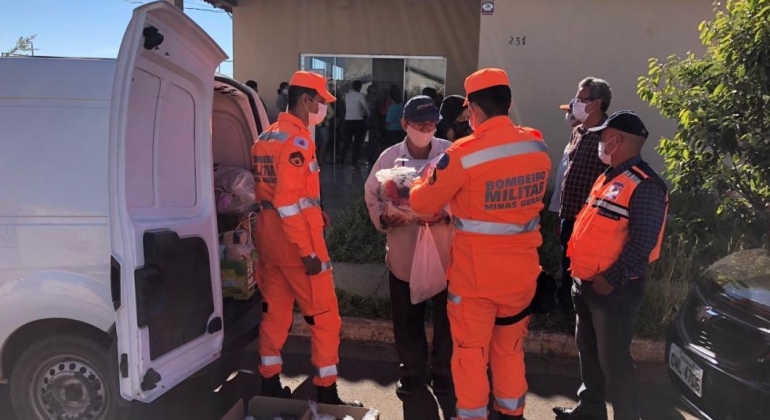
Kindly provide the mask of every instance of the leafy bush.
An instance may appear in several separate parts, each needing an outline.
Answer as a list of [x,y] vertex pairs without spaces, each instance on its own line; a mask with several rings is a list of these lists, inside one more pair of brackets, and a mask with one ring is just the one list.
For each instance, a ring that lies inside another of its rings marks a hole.
[[[678,191],[694,195],[705,193],[717,201],[716,221],[740,222],[742,232],[747,236],[765,238],[770,222],[770,142],[770,18],[770,0],[728,1],[725,8],[715,7],[715,18],[700,25],[700,38],[707,51],[700,58],[691,53],[684,57],[671,56],[664,64],[653,58],[650,63],[648,76],[640,78],[638,92],[642,99],[658,109],[663,116],[678,122],[677,132],[673,139],[662,139],[659,150],[666,160],[666,175]],[[701,210],[698,215],[712,217]]]
[[341,211],[332,219],[332,223],[326,234],[326,241],[332,262],[351,263],[380,263],[385,261],[385,235],[375,229],[369,217],[368,211],[362,194],[350,195],[349,205]]

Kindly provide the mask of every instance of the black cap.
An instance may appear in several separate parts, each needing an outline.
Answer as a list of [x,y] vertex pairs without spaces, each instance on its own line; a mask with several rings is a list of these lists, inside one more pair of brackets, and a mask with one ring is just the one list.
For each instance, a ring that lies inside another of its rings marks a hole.
[[602,126],[595,127],[588,130],[590,132],[598,132],[608,128],[612,128],[622,132],[647,139],[649,134],[648,131],[639,117],[632,111],[627,110],[614,112],[605,122]]
[[431,97],[420,95],[422,96],[415,96],[407,102],[404,108],[403,116],[406,120],[418,123],[441,120],[439,110],[434,101]]

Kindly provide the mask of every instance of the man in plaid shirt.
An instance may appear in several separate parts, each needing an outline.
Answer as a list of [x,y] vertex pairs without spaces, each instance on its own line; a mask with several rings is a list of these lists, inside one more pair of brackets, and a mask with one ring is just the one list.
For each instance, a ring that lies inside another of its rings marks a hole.
[[598,158],[597,149],[601,139],[600,133],[587,130],[602,125],[607,118],[607,111],[611,102],[611,88],[605,80],[589,77],[580,82],[578,91],[573,103],[573,115],[582,123],[573,129],[568,148],[569,162],[563,179],[561,197],[561,205],[559,213],[561,221],[560,234],[560,241],[562,248],[562,269],[561,282],[557,294],[560,308],[569,315],[574,310],[571,296],[572,278],[569,271],[570,263],[567,253],[567,245],[572,233],[576,216],[583,207],[596,180],[608,167]]

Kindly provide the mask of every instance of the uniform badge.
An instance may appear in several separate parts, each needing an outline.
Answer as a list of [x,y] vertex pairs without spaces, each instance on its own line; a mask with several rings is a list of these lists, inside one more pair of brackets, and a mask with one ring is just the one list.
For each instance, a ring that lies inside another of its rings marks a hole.
[[289,155],[289,163],[297,167],[302,167],[304,164],[305,160],[304,155],[300,152],[294,152]]
[[428,183],[429,185],[433,185],[436,182],[437,178],[437,170],[434,168],[431,172],[431,173],[428,179]]
[[309,146],[309,141],[299,137],[296,137],[294,141],[294,145],[296,146],[304,149],[307,150]]
[[613,200],[618,198],[624,186],[622,183],[614,182],[610,187],[608,191],[605,195],[604,198],[608,199]]
[[443,153],[436,165],[436,169],[442,170],[448,167],[450,159],[449,155],[445,153]]

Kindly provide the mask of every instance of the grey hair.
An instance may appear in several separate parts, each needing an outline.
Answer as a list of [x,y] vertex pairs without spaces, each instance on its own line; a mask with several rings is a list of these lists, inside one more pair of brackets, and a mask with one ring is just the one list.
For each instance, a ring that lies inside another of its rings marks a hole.
[[611,103],[612,93],[609,83],[602,79],[594,77],[587,77],[580,82],[579,87],[581,88],[588,88],[590,92],[590,99],[600,99],[602,102],[601,108],[602,112],[606,113]]

